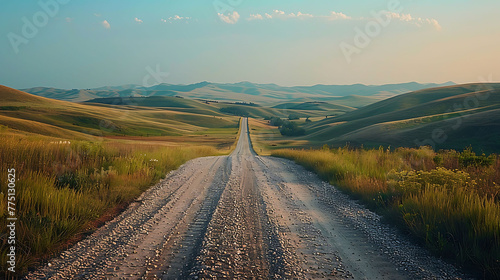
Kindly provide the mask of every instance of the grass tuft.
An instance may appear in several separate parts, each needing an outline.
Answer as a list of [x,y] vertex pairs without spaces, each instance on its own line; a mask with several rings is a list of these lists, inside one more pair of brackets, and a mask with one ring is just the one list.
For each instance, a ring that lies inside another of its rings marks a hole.
[[[26,272],[28,267],[35,265],[42,259],[56,252],[76,234],[90,230],[93,222],[104,214],[120,205],[126,205],[159,180],[169,171],[175,169],[188,160],[197,157],[219,154],[216,148],[201,146],[167,147],[159,145],[113,142],[64,141],[42,137],[30,137],[4,134],[0,134],[0,182],[7,182],[7,169],[16,168],[16,215],[18,219],[16,231],[16,277]],[[7,220],[7,185],[2,183],[0,190],[0,219]],[[1,263],[2,271],[6,272],[7,251],[10,246],[7,242],[7,236],[0,236]],[[1,223],[0,232],[7,232],[6,223]],[[5,274],[6,278],[14,275]]]
[[450,151],[435,152],[427,148],[414,149],[400,148],[392,151],[381,148],[369,150],[344,148],[332,149],[326,146],[321,150],[300,150],[286,149],[273,151],[272,155],[290,159],[317,173],[322,177],[363,202],[370,208],[384,215],[387,219],[414,236],[434,253],[453,259],[458,263],[473,270],[479,270],[480,275],[488,279],[500,279],[500,194],[499,190],[500,176],[500,158],[494,155],[488,156],[477,156],[469,149],[462,152]]

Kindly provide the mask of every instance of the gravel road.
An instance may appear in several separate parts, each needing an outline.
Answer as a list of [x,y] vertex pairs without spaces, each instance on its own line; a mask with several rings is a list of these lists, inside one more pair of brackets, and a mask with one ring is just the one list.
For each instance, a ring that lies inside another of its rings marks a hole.
[[238,144],[234,152],[228,156],[198,158],[188,162],[142,195],[123,213],[88,237],[28,275],[25,279],[470,279],[450,265],[432,256],[428,252],[413,244],[393,228],[382,223],[379,216],[361,206],[310,172],[288,160],[256,156],[249,141],[247,120],[244,118]]

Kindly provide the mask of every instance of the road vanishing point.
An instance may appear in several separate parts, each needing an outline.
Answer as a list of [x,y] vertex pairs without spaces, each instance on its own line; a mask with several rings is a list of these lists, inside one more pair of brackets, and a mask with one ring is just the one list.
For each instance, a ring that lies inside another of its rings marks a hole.
[[258,156],[253,150],[249,136],[248,120],[243,117],[237,147],[230,155],[198,158],[190,161],[170,173],[159,183],[144,193],[123,212],[90,235],[28,275],[27,279],[400,279],[458,279],[465,278],[452,266],[432,256],[425,250],[415,245],[395,229],[381,222],[380,216],[368,210],[314,174],[288,160],[278,158]]

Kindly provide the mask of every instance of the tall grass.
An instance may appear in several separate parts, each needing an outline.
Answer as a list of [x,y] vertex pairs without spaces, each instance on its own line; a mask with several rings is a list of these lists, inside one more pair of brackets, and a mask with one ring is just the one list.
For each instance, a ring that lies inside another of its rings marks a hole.
[[[76,234],[89,229],[93,222],[107,212],[126,205],[138,196],[150,186],[158,181],[169,171],[177,168],[183,163],[192,158],[217,154],[217,149],[210,147],[168,147],[140,144],[129,144],[112,142],[63,141],[38,137],[21,137],[13,135],[0,134],[0,206],[0,219],[6,221],[7,168],[15,168],[17,177],[16,188],[17,227],[16,232],[16,271],[19,276],[30,266],[60,249]],[[0,259],[2,271],[6,271],[7,252],[8,248],[6,223],[0,223],[1,240]]]
[[402,148],[391,151],[381,148],[377,150],[350,149],[346,148],[330,149],[326,146],[321,150],[293,150],[287,149],[274,151],[272,155],[291,159],[309,169],[314,171],[331,183],[364,202],[368,207],[382,214],[389,220],[414,236],[433,252],[453,259],[462,265],[480,272],[481,276],[490,279],[500,279],[500,194],[498,186],[500,182],[500,159],[496,156],[475,155],[469,148],[463,152],[449,151],[436,152],[427,148],[414,149]]

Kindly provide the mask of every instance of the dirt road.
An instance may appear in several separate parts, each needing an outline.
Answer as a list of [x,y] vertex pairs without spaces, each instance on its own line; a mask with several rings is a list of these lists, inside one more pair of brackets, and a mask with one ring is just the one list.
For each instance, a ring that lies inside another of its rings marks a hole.
[[247,120],[243,119],[238,145],[230,156],[199,158],[188,162],[179,169],[170,173],[163,181],[146,192],[123,213],[90,236],[28,276],[27,279],[353,279],[457,279],[466,278],[451,266],[431,256],[424,250],[412,244],[394,229],[380,222],[380,217],[362,207],[308,171],[288,160],[257,156],[252,149],[248,134]]

